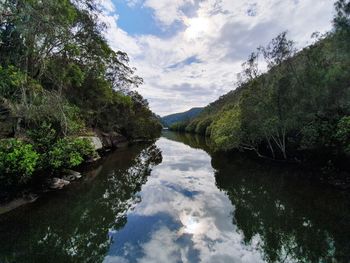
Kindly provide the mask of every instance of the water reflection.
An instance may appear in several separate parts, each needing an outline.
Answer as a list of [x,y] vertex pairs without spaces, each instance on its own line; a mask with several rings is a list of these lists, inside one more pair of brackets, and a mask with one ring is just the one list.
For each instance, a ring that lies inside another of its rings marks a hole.
[[202,137],[166,132],[154,146],[138,146],[113,154],[97,169],[89,173],[84,181],[31,205],[0,217],[0,262],[102,262],[106,263],[149,262],[245,262],[253,263],[264,262],[350,262],[350,201],[349,194],[312,183],[305,179],[305,174],[295,169],[278,167],[251,161],[240,155],[227,157],[212,153],[209,141]]
[[245,245],[258,240],[257,246],[267,262],[350,262],[350,203],[349,194],[328,188],[324,185],[318,185],[303,178],[304,174],[296,169],[288,169],[261,165],[238,156],[228,158],[224,156],[214,156],[212,163],[217,170],[216,179],[218,187],[227,193],[235,209],[233,221],[244,235]]
[[[163,138],[157,142],[157,146],[162,150],[163,162],[152,171],[152,175],[143,187],[141,192],[142,202],[128,213],[128,223],[122,230],[110,233],[113,243],[104,262],[263,262],[259,252],[250,244],[242,244],[243,236],[232,223],[232,215],[234,208],[226,194],[218,189],[215,184],[214,170],[211,165],[211,157],[204,151],[183,144]],[[199,145],[194,136],[193,145]]]
[[312,178],[308,180],[308,173],[292,167],[282,167],[250,160],[241,154],[228,156],[212,153],[210,142],[201,137],[168,132],[164,135],[170,139],[187,144],[194,148],[202,148],[212,156],[211,164],[215,170],[216,186],[226,193],[232,203],[233,211],[231,220],[233,225],[237,227],[236,231],[242,234],[244,244],[253,247],[259,251],[262,260],[266,262],[350,262],[350,197],[349,193],[339,191],[317,183]]
[[50,194],[36,203],[0,217],[0,262],[102,262],[112,242],[107,236],[110,229],[119,229],[127,223],[126,211],[137,203],[141,201],[141,197],[136,194],[147,180],[152,166],[162,161],[159,149],[154,145],[149,147],[139,146],[112,155],[98,168],[88,174],[86,180],[54,194]]

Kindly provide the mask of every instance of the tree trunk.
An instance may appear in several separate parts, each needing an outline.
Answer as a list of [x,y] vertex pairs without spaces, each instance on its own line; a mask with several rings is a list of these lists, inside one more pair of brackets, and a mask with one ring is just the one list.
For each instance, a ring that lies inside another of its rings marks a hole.
[[272,156],[273,159],[276,159],[274,150],[270,140],[271,139],[266,136],[266,139],[268,143]]

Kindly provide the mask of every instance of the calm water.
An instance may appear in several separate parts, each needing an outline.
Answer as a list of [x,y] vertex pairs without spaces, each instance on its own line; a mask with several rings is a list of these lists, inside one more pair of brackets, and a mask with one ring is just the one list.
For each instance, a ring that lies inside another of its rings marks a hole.
[[203,138],[166,132],[154,145],[139,145],[109,155],[100,167],[88,173],[82,181],[73,184],[60,192],[50,193],[36,202],[0,217],[0,262],[121,262],[255,262],[350,262],[350,194],[311,183],[302,172],[255,162],[240,156],[226,156],[210,155],[208,144]]

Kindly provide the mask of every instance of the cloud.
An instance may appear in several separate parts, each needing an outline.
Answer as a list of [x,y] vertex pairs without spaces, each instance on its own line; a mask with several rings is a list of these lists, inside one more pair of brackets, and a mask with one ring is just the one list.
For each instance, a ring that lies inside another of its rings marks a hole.
[[169,26],[175,22],[178,21],[182,21],[184,14],[181,9],[184,6],[189,3],[190,3],[194,2],[190,0],[161,0],[163,1],[155,0],[147,0],[144,2],[144,6],[151,8],[155,11],[155,15],[157,20],[163,25],[165,26]]
[[158,148],[163,149],[163,161],[161,165],[154,167],[152,174],[140,193],[142,200],[128,215],[128,224],[121,230],[112,234],[113,243],[104,262],[119,262],[124,263],[123,258],[133,262],[234,262],[258,263],[263,262],[263,256],[259,248],[260,239],[256,237],[250,244],[245,244],[243,235],[232,222],[233,218],[234,207],[225,192],[219,190],[215,185],[214,171],[210,163],[210,156],[202,150],[197,150],[180,143],[161,138],[157,143]]
[[187,58],[184,60],[177,63],[173,64],[168,67],[168,69],[174,69],[183,67],[187,65],[190,65],[194,63],[201,63],[201,62],[196,56],[192,56],[188,58]]
[[101,0],[100,2],[102,7],[106,13],[107,12],[110,13],[115,12],[115,6],[113,2],[111,1],[113,0]]
[[[101,19],[110,25],[106,37],[114,49],[120,49],[127,52],[131,59],[131,65],[138,69],[137,74],[144,78],[146,84],[138,90],[149,100],[151,109],[158,114],[163,115],[188,109],[194,106],[204,106],[235,87],[236,74],[240,71],[240,65],[256,47],[267,44],[271,39],[283,31],[288,30],[290,38],[296,41],[300,47],[307,45],[312,33],[316,31],[324,32],[330,30],[333,13],[333,1],[325,0],[316,1],[310,0],[299,1],[289,0],[282,1],[278,0],[245,0],[241,1],[225,0],[131,0],[127,2],[135,8],[150,8],[153,14],[153,18],[159,27],[159,35],[140,34],[136,35],[129,34],[118,26],[119,17],[117,13],[118,2],[113,6],[112,0],[105,0],[106,11]],[[161,33],[167,31],[167,38]],[[176,23],[181,25],[173,29]]]

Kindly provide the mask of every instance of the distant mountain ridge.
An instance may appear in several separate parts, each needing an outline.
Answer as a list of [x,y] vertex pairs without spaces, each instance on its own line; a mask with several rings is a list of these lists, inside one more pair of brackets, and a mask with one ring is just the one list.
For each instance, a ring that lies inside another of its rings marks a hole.
[[178,122],[184,122],[188,120],[190,120],[196,117],[202,112],[204,108],[200,107],[195,107],[197,108],[192,108],[189,110],[185,112],[177,113],[161,117],[162,124],[167,127],[168,127]]

